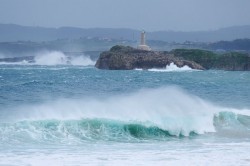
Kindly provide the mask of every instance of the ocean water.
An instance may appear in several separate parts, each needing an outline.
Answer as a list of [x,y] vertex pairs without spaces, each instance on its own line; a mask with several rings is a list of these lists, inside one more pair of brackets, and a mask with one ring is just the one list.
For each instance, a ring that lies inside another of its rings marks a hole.
[[23,62],[15,63],[0,63],[0,165],[51,165],[55,166],[60,165],[250,165],[250,72],[210,71],[198,71],[185,67],[181,69],[172,64],[164,69],[155,69],[144,71],[139,69],[130,71],[117,71],[101,70],[94,68],[92,60],[85,56],[67,60],[59,53],[53,53],[53,58],[48,61],[48,57],[38,56],[34,63]]

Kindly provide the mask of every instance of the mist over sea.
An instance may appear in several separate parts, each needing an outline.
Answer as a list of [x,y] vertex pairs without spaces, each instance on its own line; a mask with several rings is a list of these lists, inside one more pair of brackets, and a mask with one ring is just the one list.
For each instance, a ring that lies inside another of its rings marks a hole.
[[82,54],[71,58],[61,52],[42,52],[37,54],[32,62],[25,61],[17,62],[0,62],[0,165],[120,165],[249,165],[250,157],[250,73],[241,71],[219,71],[215,70],[203,71],[193,70],[187,67],[179,68],[172,64],[163,69],[119,71],[99,70],[94,67],[95,62],[90,56]]

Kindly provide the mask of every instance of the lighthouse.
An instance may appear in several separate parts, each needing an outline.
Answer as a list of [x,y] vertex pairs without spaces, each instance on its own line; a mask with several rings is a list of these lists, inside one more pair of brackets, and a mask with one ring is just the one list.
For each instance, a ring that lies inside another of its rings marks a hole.
[[145,31],[142,31],[141,34],[141,40],[140,45],[145,45]]
[[148,51],[152,50],[151,49],[147,44],[146,46],[146,33],[147,32],[143,31],[141,33],[141,38],[140,45],[138,45],[138,49]]

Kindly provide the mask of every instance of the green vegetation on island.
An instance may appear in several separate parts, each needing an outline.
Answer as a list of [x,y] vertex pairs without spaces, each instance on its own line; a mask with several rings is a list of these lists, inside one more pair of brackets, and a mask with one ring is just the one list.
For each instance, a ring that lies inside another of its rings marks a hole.
[[176,49],[171,51],[171,53],[178,57],[180,57],[186,60],[194,61],[195,62],[201,65],[206,69],[210,69],[229,70],[250,70],[250,58],[249,54],[245,53],[235,52],[229,52],[221,54],[215,53],[211,51],[196,49]]

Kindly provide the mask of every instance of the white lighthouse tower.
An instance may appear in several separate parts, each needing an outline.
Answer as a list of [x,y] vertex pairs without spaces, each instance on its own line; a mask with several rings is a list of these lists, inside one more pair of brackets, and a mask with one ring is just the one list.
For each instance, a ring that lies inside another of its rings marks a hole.
[[152,49],[147,45],[146,44],[146,38],[145,31],[142,31],[141,34],[141,41],[139,46],[138,44],[138,49],[149,51]]

